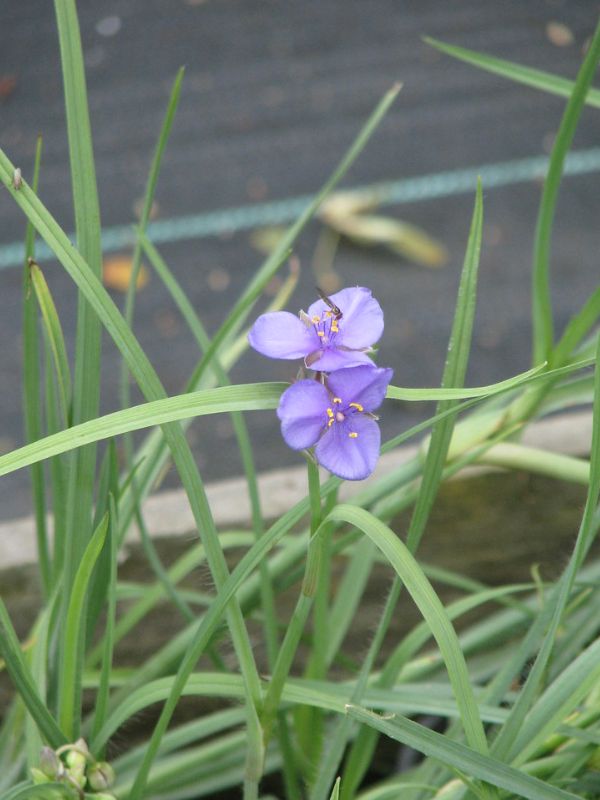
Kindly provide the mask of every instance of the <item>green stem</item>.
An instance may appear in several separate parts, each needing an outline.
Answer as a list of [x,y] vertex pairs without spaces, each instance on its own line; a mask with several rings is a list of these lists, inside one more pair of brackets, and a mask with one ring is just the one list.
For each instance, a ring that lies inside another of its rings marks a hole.
[[500,443],[491,448],[478,459],[479,464],[526,471],[562,480],[589,485],[590,463],[585,460],[515,443]]
[[[280,648],[265,698],[261,718],[264,748],[266,748],[271,735],[273,725],[279,706],[281,695],[302,635],[317,590],[321,557],[321,548],[309,547],[303,581],[300,594]],[[322,514],[319,473],[317,464],[309,457],[307,461],[307,468],[310,506],[310,524],[311,540],[319,528]],[[323,542],[325,536],[320,536],[319,543]]]

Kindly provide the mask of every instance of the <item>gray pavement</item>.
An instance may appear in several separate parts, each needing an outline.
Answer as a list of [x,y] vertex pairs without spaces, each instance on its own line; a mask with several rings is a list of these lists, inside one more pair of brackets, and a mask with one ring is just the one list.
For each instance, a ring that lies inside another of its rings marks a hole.
[[[317,191],[383,92],[398,79],[405,83],[394,107],[343,184],[349,187],[543,155],[559,123],[565,101],[508,83],[437,54],[420,41],[424,34],[573,77],[600,9],[598,2],[566,2],[469,0],[394,2],[390,0],[322,0],[318,3],[199,0],[79,2],[103,222],[107,228],[132,222],[172,82],[179,65],[187,66],[182,97],[157,194],[160,220],[294,197]],[[379,360],[394,367],[396,383],[413,386],[438,384],[472,207],[472,194],[459,194],[400,205],[385,210],[425,229],[445,243],[451,256],[446,268],[436,271],[413,266],[385,252],[343,245],[335,263],[344,285],[368,284],[383,304],[387,322]],[[6,0],[0,9],[0,76],[15,76],[14,89],[0,101],[0,145],[28,176],[38,131],[45,137],[41,197],[68,231],[73,227],[60,70],[52,4],[46,0]],[[485,228],[478,313],[469,382],[490,383],[529,367],[529,272],[539,181],[485,190]],[[227,237],[206,237],[161,244],[161,250],[212,332],[261,261],[246,230]],[[555,308],[560,329],[598,282],[597,173],[565,178],[559,205],[552,261]],[[197,356],[193,342],[155,278],[139,296],[136,331],[170,393],[179,392]],[[9,266],[0,272],[0,450],[21,443],[20,378],[20,269]],[[195,422],[190,436],[205,479],[228,477],[241,472],[228,419]],[[297,463],[297,457],[281,443],[273,413],[249,414],[260,469]],[[57,263],[48,259],[42,264],[56,298],[69,342],[73,339],[75,299],[70,282]],[[295,371],[288,363],[267,361],[250,352],[232,373],[235,381],[289,379]],[[29,511],[27,477],[22,471],[0,481],[0,518],[8,519]],[[297,252],[305,269],[290,308],[304,307],[312,301],[314,280],[309,265],[320,226],[314,223],[300,239]],[[22,237],[24,221],[6,193],[0,193],[0,249]],[[392,435],[425,415],[426,406],[397,404],[383,411],[384,435]],[[119,358],[107,340],[103,373],[103,411],[115,410]],[[599,144],[600,112],[587,108],[574,144],[578,150]],[[547,33],[551,21],[563,23],[573,35],[572,43],[559,47]]]

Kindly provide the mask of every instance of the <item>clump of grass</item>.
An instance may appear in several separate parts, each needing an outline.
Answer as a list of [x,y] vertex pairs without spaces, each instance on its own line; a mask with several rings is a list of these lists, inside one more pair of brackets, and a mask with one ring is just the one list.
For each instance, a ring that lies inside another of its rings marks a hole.
[[[421,434],[428,434],[419,455],[365,486],[349,504],[338,502],[339,477],[323,478],[309,458],[306,496],[268,526],[262,516],[252,444],[242,412],[276,409],[285,384],[232,385],[228,374],[247,348],[245,326],[266,286],[284,266],[299,234],[359,155],[397,95],[399,86],[384,96],[331,177],[299,218],[276,242],[212,339],[145,230],[184,75],[176,77],[151,168],[136,240],[126,312],[122,316],[100,282],[100,224],[80,38],[74,1],[56,0],[66,104],[77,238],[75,247],[36,195],[43,154],[39,142],[31,186],[0,150],[0,178],[27,219],[23,328],[25,446],[0,457],[0,476],[25,467],[31,471],[43,603],[26,646],[17,637],[4,604],[0,599],[0,655],[15,692],[0,729],[0,790],[2,798],[113,797],[129,800],[209,797],[230,787],[241,787],[245,800],[257,799],[264,776],[280,775],[281,797],[299,800],[511,796],[548,800],[598,796],[600,640],[598,634],[600,564],[587,558],[600,524],[600,378],[597,331],[600,295],[596,290],[557,339],[550,297],[550,238],[563,165],[585,102],[598,103],[590,85],[600,57],[600,29],[596,31],[575,82],[439,43],[433,45],[480,67],[569,97],[550,160],[537,223],[532,274],[533,369],[490,386],[464,388],[475,308],[483,215],[482,187],[478,185],[441,388],[388,387],[387,400],[435,402],[432,417],[382,444],[384,453]],[[477,462],[533,470],[587,484],[587,501],[569,562],[556,581],[489,588],[455,575],[445,577],[462,590],[461,598],[444,606],[417,555],[441,483]],[[183,393],[169,398],[133,332],[136,279],[143,252],[186,321],[201,353]],[[252,532],[218,531],[184,432],[193,417],[231,414],[252,509]],[[143,504],[171,458],[188,497],[200,539],[167,570],[146,531]],[[589,462],[521,446],[517,437],[529,422],[553,410],[585,403],[594,407]],[[56,308],[35,255],[35,234],[45,242],[79,289],[78,323],[74,362],[70,365]],[[158,602],[169,602],[184,627],[135,670],[124,669],[114,652],[131,631],[142,631]],[[393,580],[365,655],[348,652],[343,645],[376,564],[385,563]],[[98,417],[101,330],[112,338],[123,358],[122,411]],[[403,773],[361,789],[381,735],[420,751],[424,760]],[[130,526],[138,525],[155,582],[148,588],[121,583],[118,558]],[[146,739],[112,757],[110,738],[143,710],[158,703],[162,709]],[[387,653],[383,647],[403,590],[414,600],[423,620]],[[176,706],[188,696],[221,698],[223,707],[187,722],[172,722]],[[210,595],[181,587],[182,580],[201,564],[207,564],[214,587]],[[458,636],[452,623],[492,600],[501,606]],[[137,450],[127,437],[125,467],[118,465],[113,439],[144,428],[150,431]],[[266,647],[266,663],[257,663],[248,628],[259,620]],[[293,270],[272,302],[271,311],[284,308],[298,278]],[[441,734],[413,719],[433,711],[447,722]],[[281,595],[292,584],[298,597],[289,617],[282,617]],[[127,387],[131,373],[146,401],[131,408]],[[401,510],[412,510],[407,532],[389,526]],[[237,668],[226,669],[220,649],[232,642]],[[344,226],[330,201],[324,216],[339,233]],[[332,582],[332,556],[343,558],[342,579]],[[350,233],[363,241],[366,235],[354,219]],[[241,548],[244,554],[234,564],[225,554]],[[344,666],[346,680],[336,679],[333,664]],[[84,688],[94,694],[92,708],[83,703]],[[110,441],[100,460],[95,445]],[[118,601],[123,595],[134,598],[126,608]],[[297,656],[305,648],[303,673]],[[45,512],[52,511],[52,537]]]

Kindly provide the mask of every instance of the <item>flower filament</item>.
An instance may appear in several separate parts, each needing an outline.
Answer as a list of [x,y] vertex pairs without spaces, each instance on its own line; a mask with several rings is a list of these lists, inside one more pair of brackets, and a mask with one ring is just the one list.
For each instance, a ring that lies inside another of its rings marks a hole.
[[[364,412],[364,408],[360,403],[354,402],[349,402],[345,408],[342,398],[338,397],[332,397],[332,405],[342,406],[344,408],[334,411],[332,407],[327,407],[326,412],[328,418],[327,421],[327,428],[329,428],[336,422],[341,423],[345,421],[347,416],[351,415],[354,413],[360,413]],[[352,439],[358,438],[358,433],[353,431],[348,433],[348,437]]]
[[331,311],[325,311],[321,316],[315,315],[309,318],[316,330],[316,334],[321,340],[323,344],[328,344],[331,340],[333,334],[339,333],[339,327],[338,320]]

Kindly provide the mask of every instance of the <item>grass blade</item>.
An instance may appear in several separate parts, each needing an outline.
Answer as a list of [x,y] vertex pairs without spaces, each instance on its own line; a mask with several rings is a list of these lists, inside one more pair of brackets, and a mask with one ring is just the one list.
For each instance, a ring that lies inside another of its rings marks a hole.
[[430,757],[441,761],[451,768],[457,770],[505,790],[514,795],[532,800],[576,800],[577,796],[553,786],[517,770],[433,731],[398,715],[394,715],[393,720],[388,720],[363,708],[351,705],[347,709],[347,713],[353,718],[362,723],[373,727],[387,736],[410,746]]
[[95,442],[141,428],[167,424],[185,418],[232,411],[273,409],[277,407],[280,395],[287,385],[279,383],[266,383],[229,386],[205,390],[146,403],[97,418],[52,435],[0,457],[0,476],[20,468],[89,443]]
[[67,741],[59,726],[51,715],[40,697],[28,666],[23,657],[20,643],[17,637],[4,604],[0,598],[0,654],[5,663],[7,671],[18,693],[46,741],[55,749]]
[[534,365],[550,359],[553,346],[554,328],[549,277],[549,262],[551,237],[556,204],[566,156],[571,145],[580,116],[600,59],[600,22],[596,29],[563,115],[554,144],[545,181],[537,219],[534,246],[532,282],[533,360]]
[[594,517],[600,496],[600,337],[597,345],[595,377],[592,443],[590,457],[590,470],[588,491],[582,520],[573,552],[568,565],[543,611],[551,615],[548,626],[544,625],[542,629],[545,633],[543,641],[526,681],[513,706],[510,714],[493,745],[492,752],[504,761],[518,756],[519,750],[516,746],[517,741],[521,742],[520,737],[525,718],[535,698],[543,679],[555,643],[556,635],[578,571],[590,547],[597,529]]
[[[449,342],[447,359],[442,379],[442,390],[463,386],[469,356],[476,301],[477,283],[482,234],[483,214],[482,186],[478,181],[474,208],[458,293],[457,303]],[[433,428],[423,470],[420,488],[409,526],[407,545],[410,552],[415,554],[425,529],[438,490],[451,441],[458,408],[453,400],[444,400],[439,402],[436,410],[438,415],[445,415]],[[348,800],[356,790],[368,766],[376,740],[375,733],[366,729],[359,733],[353,745],[345,768],[342,792],[343,800]],[[388,606],[396,603],[401,591],[401,585],[396,577],[388,599]],[[349,721],[340,723],[340,737],[347,738],[350,726]],[[390,609],[386,608],[385,621],[388,625],[392,615]],[[357,684],[357,693],[353,698],[353,702],[360,702]],[[341,754],[341,741],[337,746]],[[483,751],[484,738],[480,743]],[[367,680],[363,674],[363,683]]]
[[70,418],[71,396],[71,377],[65,342],[58,314],[50,290],[39,266],[32,259],[29,264],[31,285],[33,286],[43,321],[45,333],[51,351],[57,383],[63,426],[68,427]]
[[[110,568],[109,581],[107,589],[107,607],[106,622],[103,639],[102,661],[99,684],[95,700],[95,707],[92,728],[92,738],[95,738],[105,721],[108,713],[108,705],[111,682],[113,651],[115,642],[117,563],[116,537],[118,529],[117,520],[117,508],[112,494],[110,498],[109,521],[107,532],[107,549],[110,559]],[[104,751],[95,754],[97,758],[103,758]]]
[[[54,6],[58,32],[63,79],[75,224],[78,250],[93,276],[100,280],[102,265],[100,216],[81,40],[75,0],[55,0]],[[68,479],[61,580],[63,590],[61,619],[65,619],[79,565],[92,532],[91,514],[96,462],[96,446],[92,444],[71,454]],[[72,420],[75,424],[97,417],[100,397],[100,370],[101,324],[83,290],[79,286],[72,412]],[[58,647],[58,681],[64,691],[68,686],[64,674],[71,674],[78,687],[82,676],[72,674],[71,664],[83,665],[84,638],[77,640],[78,651],[70,650],[74,643],[70,641],[63,626]],[[71,720],[73,730],[78,728],[79,721]]]
[[[423,37],[425,42],[440,51],[457,59],[479,68],[521,84],[567,98],[571,96],[575,84],[571,80],[540,70],[532,68],[465,48],[448,44],[430,37]],[[591,87],[585,99],[586,104],[596,108],[600,108],[600,91]]]
[[[29,443],[41,438],[43,429],[41,404],[40,349],[37,311],[35,301],[30,291],[29,276],[29,259],[34,257],[35,229],[28,220],[25,237],[25,256],[23,276],[23,320],[22,325],[23,355],[22,398],[25,426],[25,442]],[[44,472],[42,465],[38,464],[32,466],[30,473],[36,532],[36,537],[41,583],[45,599],[49,597],[52,584],[52,573],[46,521],[46,506]],[[33,193],[37,193],[38,189],[42,148],[42,137],[37,137],[32,184]]]
[[444,608],[421,569],[407,547],[387,526],[367,511],[353,506],[341,504],[335,507],[328,515],[323,524],[333,521],[349,523],[364,532],[382,552],[405,586],[427,622],[442,654],[460,713],[467,740],[472,748],[481,753],[486,753],[488,749],[487,742],[470,681],[467,669],[458,639]]
[[61,727],[71,742],[79,737],[79,724],[82,684],[82,666],[77,657],[83,650],[81,643],[85,638],[85,610],[87,602],[88,586],[95,565],[104,545],[108,528],[109,518],[108,513],[96,529],[85,550],[77,571],[69,601],[65,626],[65,640],[69,645],[69,657],[65,659],[61,675],[62,681],[59,685],[59,719]]
[[[138,236],[138,242],[173,299],[194,337],[201,352],[205,353],[210,345],[210,340],[197,313],[157,250],[140,229]],[[263,521],[253,451],[247,427],[243,415],[239,412],[232,412],[231,418],[246,479],[251,512],[252,527],[257,537],[263,533]],[[261,589],[265,636],[270,669],[275,664],[278,640],[273,589],[265,562],[261,567]],[[214,355],[211,365],[212,370],[219,385],[230,385],[229,377],[221,365],[218,354]]]

